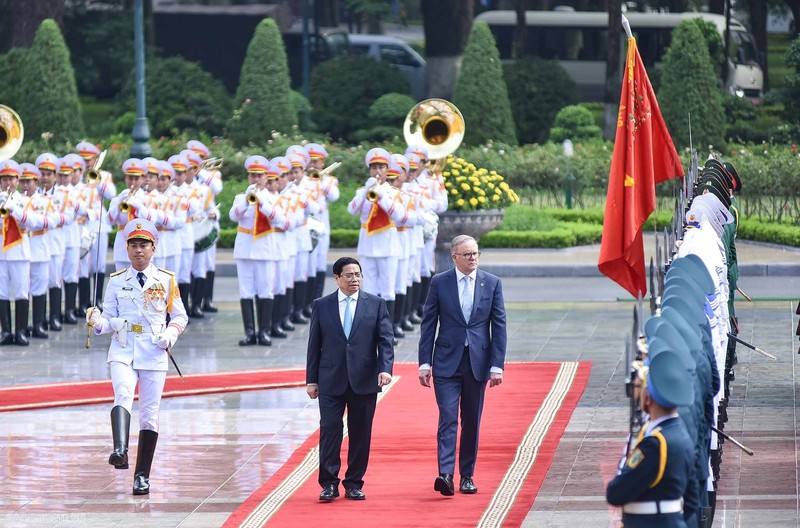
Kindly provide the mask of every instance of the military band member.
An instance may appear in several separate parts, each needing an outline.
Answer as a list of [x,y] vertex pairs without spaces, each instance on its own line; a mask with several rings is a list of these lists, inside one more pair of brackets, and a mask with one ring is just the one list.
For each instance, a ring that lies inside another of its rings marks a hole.
[[[15,343],[19,346],[28,346],[29,342],[26,335],[29,307],[29,286],[31,253],[28,232],[42,230],[45,224],[44,216],[29,208],[30,200],[18,192],[20,178],[39,178],[38,169],[30,163],[18,164],[11,159],[0,163],[0,204],[2,204],[2,232],[2,245],[0,249],[0,313],[0,346]],[[11,333],[11,300],[15,303],[14,334]]]
[[[84,300],[80,303],[82,308],[92,305],[98,306],[103,296],[103,288],[107,263],[107,251],[111,229],[111,225],[108,219],[107,210],[104,205],[106,200],[111,200],[118,194],[111,172],[96,167],[100,152],[96,145],[83,141],[76,146],[77,153],[84,159],[87,170],[94,168],[99,170],[100,177],[99,181],[87,181],[87,189],[90,202],[90,208],[97,210],[96,220],[93,216],[87,224],[89,230],[97,235],[87,256],[88,271],[84,271],[85,264],[81,274],[84,280],[80,294]],[[97,282],[95,289],[95,298],[89,301],[89,277],[94,277]],[[81,309],[80,314],[84,315]]]
[[[309,271],[309,281],[313,280],[313,287],[309,287],[311,300],[319,298],[323,295],[324,284],[327,273],[327,259],[330,247],[330,234],[331,230],[329,210],[330,204],[337,201],[340,195],[338,178],[331,174],[327,174],[320,178],[311,178],[315,184],[314,195],[322,210],[317,216],[323,225],[323,229],[319,236],[317,243],[311,255],[311,267]],[[316,143],[308,143],[305,147],[310,159],[308,167],[309,171],[320,171],[324,169],[328,156],[328,152],[323,146]],[[311,302],[309,302],[303,315],[310,317]]]
[[[145,192],[141,187],[142,177],[146,170],[145,162],[137,158],[130,158],[123,163],[122,169],[127,188],[112,200],[107,214],[109,221],[120,229],[133,219],[145,219],[160,224],[163,220],[163,212],[148,208],[148,200]],[[115,238],[114,249],[114,258],[117,271],[127,268],[129,264],[127,247],[125,238]]]
[[186,222],[186,210],[181,207],[182,197],[174,191],[175,170],[167,161],[158,161],[159,174],[154,184],[156,192],[151,206],[158,208],[163,212],[163,222],[157,227],[161,243],[158,247],[153,262],[161,262],[161,267],[168,269],[178,269],[180,258],[182,252],[180,236],[180,231]]
[[291,288],[294,280],[294,261],[296,257],[296,238],[294,232],[297,222],[297,216],[293,209],[294,195],[289,188],[291,164],[286,157],[279,156],[272,159],[270,165],[280,174],[277,180],[269,180],[267,184],[271,191],[277,193],[276,207],[282,208],[286,219],[285,229],[275,228],[280,253],[275,256],[278,260],[274,291],[274,302],[271,334],[271,338],[287,338],[286,332],[295,330],[290,318],[290,311],[291,303],[289,299],[292,292]]
[[[204,312],[215,313],[219,310],[213,304],[213,294],[215,278],[217,241],[216,239],[209,249],[203,253],[207,256],[205,290],[202,308]],[[195,181],[209,188],[212,194],[214,205],[217,201],[216,198],[223,189],[222,173],[217,169],[210,169],[202,166],[195,176]],[[195,152],[204,162],[210,155],[210,150],[201,142],[197,140],[191,140],[187,142],[187,148]],[[215,226],[219,229],[219,217],[217,217]]]
[[188,319],[180,298],[174,272],[152,266],[151,262],[158,240],[158,233],[154,225],[145,219],[133,218],[118,235],[125,241],[131,267],[120,270],[111,275],[103,304],[104,310],[90,309],[86,319],[97,335],[113,333],[108,359],[115,398],[111,414],[111,421],[114,450],[109,457],[109,463],[118,469],[127,469],[130,417],[135,389],[139,384],[139,437],[133,487],[133,495],[147,495],[150,490],[150,473],[159,430],[159,409],[169,363],[170,351],[185,328]]
[[[254,345],[271,346],[270,334],[274,303],[274,291],[277,268],[277,260],[275,256],[279,251],[275,227],[285,227],[286,220],[281,207],[275,207],[278,195],[267,189],[267,172],[273,181],[277,180],[280,172],[262,156],[255,155],[248,158],[245,162],[249,186],[245,193],[238,194],[230,211],[230,218],[238,223],[237,234],[234,248],[240,296],[240,305],[245,333],[245,338],[239,341],[240,346]],[[257,333],[253,305],[255,298],[258,308],[258,329]]]
[[181,298],[188,310],[191,287],[191,275],[194,252],[194,234],[193,223],[200,213],[201,206],[188,182],[189,161],[183,155],[174,155],[167,160],[173,167],[175,174],[174,192],[181,196],[181,206],[186,213],[186,224],[179,230],[181,243],[181,255],[179,261],[180,265],[176,271]]
[[354,197],[348,205],[348,211],[351,215],[360,216],[361,226],[357,250],[364,275],[362,289],[368,293],[379,296],[386,300],[389,313],[394,313],[395,286],[400,248],[396,223],[404,219],[406,215],[405,207],[399,197],[399,193],[386,182],[389,167],[390,155],[384,148],[374,148],[367,152],[365,160],[370,176],[364,187],[358,189]]
[[48,285],[50,302],[48,329],[52,331],[60,331],[62,327],[62,311],[61,307],[66,248],[66,240],[75,218],[75,206],[70,197],[69,190],[62,185],[56,185],[56,173],[63,173],[70,175],[74,166],[74,160],[68,155],[60,159],[56,165],[56,172],[40,169],[41,177],[41,187],[40,192],[51,200],[55,212],[64,217],[63,226],[50,230],[50,250],[49,281]]
[[[696,513],[698,505],[692,498],[698,495],[691,489],[698,484],[694,476],[695,451],[694,444],[678,414],[678,407],[690,405],[694,399],[694,388],[686,372],[686,367],[678,355],[670,349],[667,342],[660,353],[650,356],[649,370],[644,375],[644,388],[641,398],[641,407],[649,416],[649,421],[644,430],[641,438],[631,451],[620,473],[607,485],[606,498],[610,505],[622,506],[622,521],[625,528],[687,527],[684,519],[692,517]],[[651,341],[651,348],[658,347]]]
[[[408,162],[404,155],[392,153],[386,181],[396,190],[406,212],[405,217],[397,222],[398,239],[400,243],[400,255],[398,259],[398,270],[395,282],[395,302],[394,313],[389,315],[393,320],[393,329],[396,338],[404,338],[404,331],[410,331],[414,328],[404,319],[406,307],[407,291],[411,284],[409,270],[411,253],[416,251],[413,238],[414,228],[417,223],[417,213],[414,196],[408,190],[406,182],[406,176],[408,168]],[[402,326],[405,321],[406,327]]]
[[62,323],[76,326],[78,322],[77,298],[79,287],[82,236],[85,230],[87,237],[92,232],[85,228],[90,214],[92,214],[88,207],[88,202],[83,199],[82,190],[83,186],[82,179],[85,168],[85,162],[79,155],[67,154],[64,159],[69,159],[74,163],[71,173],[66,172],[67,167],[63,167],[57,176],[59,182],[67,191],[70,201],[74,204],[75,212],[75,220],[71,225],[66,227],[65,250],[63,269],[64,285],[64,314]]
[[420,171],[421,164],[420,157],[412,152],[405,155],[408,162],[407,181],[407,189],[415,197],[418,219],[417,224],[413,229],[413,237],[414,248],[409,259],[409,273],[411,286],[407,292],[406,313],[405,319],[409,325],[420,324],[422,319],[417,313],[417,307],[425,301],[421,299],[422,285],[421,264],[422,256],[425,245],[426,229],[428,237],[432,237],[433,231],[430,225],[426,228],[426,223],[431,223],[431,215],[438,226],[438,216],[431,209],[430,201],[425,198],[425,190],[416,181],[416,177]]

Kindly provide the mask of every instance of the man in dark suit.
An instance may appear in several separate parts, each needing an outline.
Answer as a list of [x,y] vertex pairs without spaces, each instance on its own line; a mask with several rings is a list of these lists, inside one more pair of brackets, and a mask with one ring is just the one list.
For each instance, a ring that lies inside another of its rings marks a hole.
[[506,333],[506,319],[501,282],[498,277],[478,269],[479,252],[477,242],[469,235],[458,235],[452,242],[451,255],[456,267],[433,277],[425,305],[419,345],[419,379],[423,386],[430,387],[432,374],[439,415],[437,436],[439,476],[435,480],[434,489],[447,497],[454,494],[453,480],[459,409],[461,413],[461,437],[459,453],[460,492],[473,495],[477,490],[473,476],[478,447],[479,428],[487,379],[491,388],[502,383],[507,338]]
[[340,481],[338,475],[341,464],[340,452],[343,439],[343,415],[346,407],[348,412],[347,424],[349,436],[348,467],[343,481],[346,499],[365,500],[362,490],[369,457],[372,426],[378,391],[390,383],[394,357],[392,322],[388,314],[385,300],[360,290],[362,271],[358,261],[350,257],[342,257],[333,264],[333,277],[339,287],[335,293],[315,300],[313,304],[307,352],[307,393],[311,399],[319,398],[320,420],[320,459],[319,482],[323,489],[319,497],[321,501],[330,502],[339,496],[338,486]]

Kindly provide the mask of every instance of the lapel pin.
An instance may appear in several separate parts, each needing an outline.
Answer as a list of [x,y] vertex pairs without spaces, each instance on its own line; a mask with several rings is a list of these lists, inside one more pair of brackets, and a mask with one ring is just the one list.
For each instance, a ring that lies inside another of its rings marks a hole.
[[484,287],[484,283],[482,281],[480,284],[481,287]]

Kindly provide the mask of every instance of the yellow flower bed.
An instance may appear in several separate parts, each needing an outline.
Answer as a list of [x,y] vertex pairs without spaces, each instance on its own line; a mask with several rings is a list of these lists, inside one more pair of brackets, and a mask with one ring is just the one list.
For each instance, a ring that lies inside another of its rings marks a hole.
[[450,155],[442,172],[445,188],[448,193],[450,210],[470,211],[503,208],[519,201],[519,197],[497,171],[480,168],[462,158]]

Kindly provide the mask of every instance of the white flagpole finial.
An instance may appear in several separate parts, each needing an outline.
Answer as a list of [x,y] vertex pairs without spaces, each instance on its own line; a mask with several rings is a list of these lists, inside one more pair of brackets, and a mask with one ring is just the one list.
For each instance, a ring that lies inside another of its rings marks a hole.
[[628,38],[633,38],[628,19],[626,18],[624,14],[620,16],[622,16],[622,26],[626,33]]

